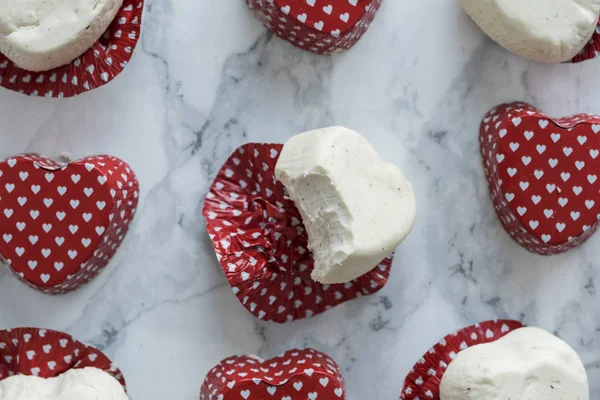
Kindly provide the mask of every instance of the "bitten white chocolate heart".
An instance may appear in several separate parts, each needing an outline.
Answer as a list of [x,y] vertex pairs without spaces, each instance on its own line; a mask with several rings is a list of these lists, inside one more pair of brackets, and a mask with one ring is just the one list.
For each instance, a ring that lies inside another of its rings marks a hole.
[[46,71],[67,64],[88,50],[101,36],[106,30],[114,18],[122,4],[124,0],[0,0],[0,51],[21,68],[32,71]]
[[313,253],[315,268],[311,277],[316,281],[329,284],[348,282],[372,270],[403,241],[413,227],[416,217],[416,200],[411,186],[397,166],[384,163],[366,139],[356,132],[342,127],[332,127],[305,133],[292,137],[284,146],[276,167],[276,176],[284,185],[300,212],[308,232],[309,248]]
[[600,0],[460,0],[464,9],[479,27],[492,39],[508,50],[525,58],[544,63],[558,63],[570,60],[581,51],[593,34],[598,22],[600,11]]
[[81,369],[72,369],[54,378],[46,379],[34,376],[16,375],[0,381],[0,400],[127,400],[127,396],[121,384],[109,374],[97,368],[88,367]]
[[495,342],[477,345],[461,351],[451,363],[442,378],[440,389],[441,400],[485,399],[490,400],[563,400],[567,399],[578,400],[589,400],[589,384],[584,366],[577,354],[568,344],[550,333],[538,328],[527,327],[515,330]]

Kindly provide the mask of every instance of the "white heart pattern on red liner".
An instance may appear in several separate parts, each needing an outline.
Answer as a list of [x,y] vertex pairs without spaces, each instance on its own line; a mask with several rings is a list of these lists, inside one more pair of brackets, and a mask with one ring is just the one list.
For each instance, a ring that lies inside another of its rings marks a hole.
[[0,52],[0,85],[8,89],[31,96],[37,96],[63,98],[70,97],[95,89],[111,81],[122,72],[130,60],[140,37],[144,0],[124,0],[122,5],[115,18],[103,36],[87,51],[69,64],[44,72],[33,72],[25,70],[17,66]]
[[50,294],[64,293],[74,290],[91,280],[105,267],[120,245],[135,214],[138,201],[139,185],[134,173],[124,161],[110,156],[95,156],[66,164],[62,164],[37,155],[24,155],[7,159],[0,164],[0,259],[22,280],[34,288]]
[[290,400],[294,399],[313,400],[341,400],[345,399],[344,383],[341,371],[335,361],[325,354],[312,349],[296,350],[286,352],[281,356],[265,361],[253,356],[232,357],[224,360],[211,370],[207,376],[201,388],[200,400],[254,400],[275,399]]
[[69,370],[90,367],[100,369],[114,377],[126,389],[125,380],[120,370],[100,351],[93,347],[74,340],[70,335],[60,332],[47,329],[31,328],[17,328],[13,329],[0,330],[0,381],[16,374],[46,378],[53,378]]
[[364,35],[380,7],[383,0],[246,0],[249,7],[265,26],[281,38],[304,50],[324,55],[340,53],[349,49]]
[[600,215],[600,117],[586,114],[553,120],[528,104],[513,103],[499,106],[485,115],[480,130],[480,144],[484,167],[495,209],[506,231],[520,244],[532,252],[544,255],[556,254],[570,249],[584,242],[596,231]]

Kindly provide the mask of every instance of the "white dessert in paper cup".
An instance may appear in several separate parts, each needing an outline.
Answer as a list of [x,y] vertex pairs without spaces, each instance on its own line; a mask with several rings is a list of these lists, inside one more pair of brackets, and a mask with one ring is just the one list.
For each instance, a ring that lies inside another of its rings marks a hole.
[[589,386],[586,372],[583,364],[576,352],[565,342],[548,332],[539,328],[525,327],[518,321],[504,320],[495,320],[480,323],[467,327],[445,337],[427,352],[414,366],[407,377],[400,398],[404,400],[430,399],[435,400],[463,400],[467,399],[504,400],[567,400],[589,400]]
[[140,36],[144,0],[0,0],[0,85],[11,90],[33,96],[56,97],[70,97],[92,90],[113,80],[128,64]]
[[127,400],[125,381],[121,372],[102,352],[92,346],[86,345],[74,339],[68,334],[52,330],[36,328],[16,328],[14,329],[0,330],[0,400]]
[[205,199],[203,210],[208,233],[223,271],[235,295],[246,309],[261,320],[282,323],[314,316],[349,300],[379,292],[388,281],[392,263],[392,254],[413,226],[416,215],[415,197],[411,186],[397,167],[384,163],[364,137],[346,128],[333,127],[293,136],[286,144],[248,143],[235,150],[219,171]]

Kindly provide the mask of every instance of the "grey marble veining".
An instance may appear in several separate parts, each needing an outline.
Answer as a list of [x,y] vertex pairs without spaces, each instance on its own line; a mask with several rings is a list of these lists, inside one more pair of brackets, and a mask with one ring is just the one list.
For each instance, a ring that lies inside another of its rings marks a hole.
[[[600,113],[600,60],[577,65],[546,66],[527,62],[502,50],[483,36],[461,11],[455,0],[386,1],[370,30],[353,50],[332,59],[304,53],[269,34],[247,11],[243,1],[147,0],[142,40],[129,67],[111,84],[75,99],[55,100],[30,98],[0,90],[0,157],[32,151],[54,156],[66,151],[74,157],[105,152],[128,160],[141,180],[141,200],[137,219],[116,258],[98,279],[78,292],[60,297],[46,297],[17,282],[8,272],[0,269],[0,326],[34,325],[63,330],[104,350],[124,370],[132,399],[196,399],[205,373],[222,358],[237,353],[269,357],[294,346],[311,346],[333,355],[344,371],[350,399],[398,399],[405,375],[417,359],[442,336],[466,325],[491,318],[512,318],[550,330],[569,342],[583,357],[590,379],[593,399],[600,399],[600,276],[598,235],[577,250],[548,258],[527,253],[505,234],[493,211],[479,156],[477,133],[481,115],[501,101],[526,100],[557,116],[581,112]],[[347,303],[321,316],[285,325],[260,323],[239,305],[217,264],[200,212],[203,198],[220,165],[234,148],[248,141],[283,142],[295,133],[334,124],[345,125],[365,134],[385,159],[400,166],[415,186],[420,214],[415,229],[398,251],[389,283],[379,294]]]

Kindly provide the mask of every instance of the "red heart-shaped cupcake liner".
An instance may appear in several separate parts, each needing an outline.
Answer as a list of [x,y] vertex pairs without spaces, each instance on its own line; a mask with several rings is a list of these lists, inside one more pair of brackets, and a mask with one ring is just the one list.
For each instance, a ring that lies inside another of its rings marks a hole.
[[304,50],[324,55],[329,55],[346,51],[356,44],[368,29],[381,5],[382,0],[274,0],[270,1],[256,0],[246,0],[249,7],[265,26],[279,37]]
[[31,72],[18,67],[4,55],[0,53],[0,85],[8,89],[28,95],[61,98],[74,96],[92,90],[108,83],[121,73],[131,58],[140,36],[144,0],[124,0],[123,4],[112,23],[102,37],[88,50],[81,56],[66,65],[45,72]]
[[556,254],[570,249],[586,241],[597,229],[600,216],[600,157],[600,117],[587,114],[582,114],[560,119],[551,119],[532,106],[522,103],[499,105],[484,117],[480,130],[480,144],[484,167],[495,209],[506,231],[520,244],[532,252],[544,255]]
[[596,58],[600,53],[600,21],[599,24],[596,28],[594,33],[591,39],[578,55],[573,58],[571,62],[577,63]]
[[201,388],[200,400],[251,400],[276,399],[338,400],[345,399],[344,381],[340,369],[333,359],[323,353],[310,349],[301,350],[297,349],[289,351],[278,357],[265,361],[251,356],[233,357],[223,360],[209,372]]
[[520,322],[511,320],[497,320],[483,322],[460,330],[453,334],[448,335],[428,351],[411,370],[405,381],[400,400],[440,400],[440,384],[443,376],[448,366],[460,351],[473,346],[492,342],[523,326]]
[[24,155],[7,159],[0,164],[0,259],[22,280],[34,288],[46,293],[57,294],[72,291],[94,278],[107,264],[114,255],[122,242],[135,213],[138,202],[139,184],[131,168],[122,160],[109,156],[96,156],[65,164],[61,164],[47,158],[36,155]]
[[42,378],[52,378],[72,369],[80,369],[88,367],[92,367],[102,370],[115,378],[126,389],[125,381],[122,373],[110,360],[107,356],[95,348],[77,341],[67,334],[53,330],[34,328],[17,328],[15,329],[0,330],[0,380],[16,375],[38,376]]
[[250,143],[238,148],[230,157],[219,172],[206,198],[203,213],[207,221],[207,228],[219,261],[234,292],[243,305],[254,315],[263,320],[281,323],[312,316],[323,312],[332,307],[360,296],[369,295],[378,291],[386,284],[389,277],[392,261],[391,255],[371,271],[355,280],[344,284],[325,285],[312,280],[311,273],[314,268],[312,254],[307,248],[308,237],[299,212],[292,200],[286,195],[284,187],[275,177],[275,167],[283,145]]

